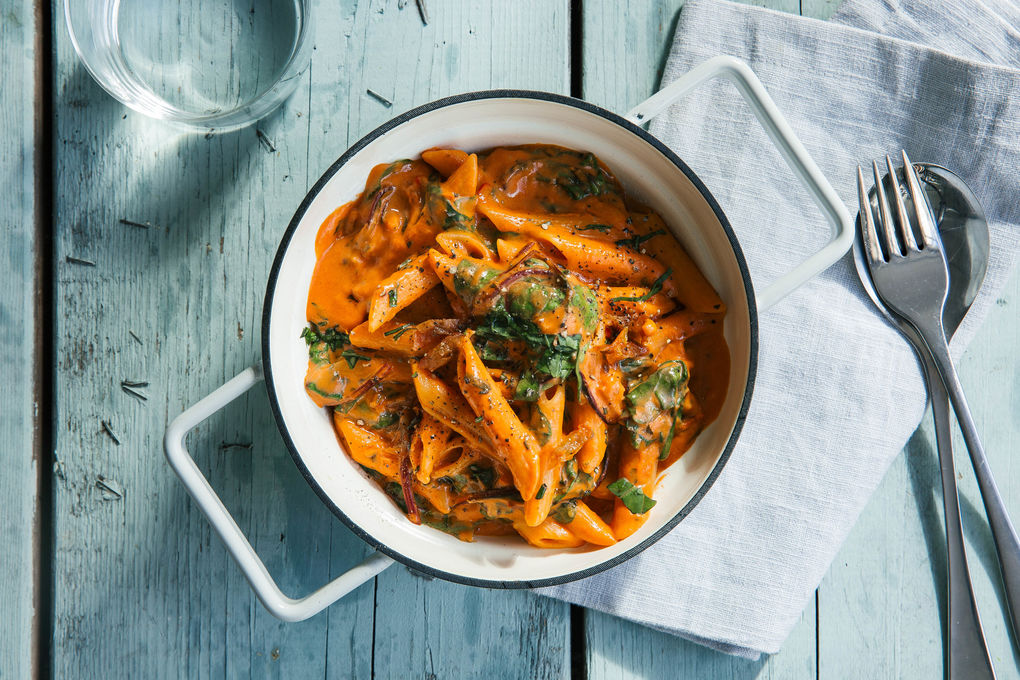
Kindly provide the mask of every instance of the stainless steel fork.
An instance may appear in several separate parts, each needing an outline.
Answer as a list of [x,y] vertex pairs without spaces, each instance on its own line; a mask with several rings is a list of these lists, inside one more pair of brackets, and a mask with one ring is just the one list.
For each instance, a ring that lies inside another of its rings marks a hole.
[[[947,419],[939,417],[936,399],[945,404],[947,388],[958,413],[962,410],[967,414],[959,417],[979,480],[986,476],[990,492],[980,486],[994,534],[996,522],[1003,521],[1003,542],[996,541],[1004,580],[1007,584],[1007,602],[1012,614],[1013,608],[1009,587],[1010,556],[1020,557],[1016,538],[991,477],[950,358],[942,319],[949,283],[948,266],[937,229],[913,166],[903,151],[904,175],[910,197],[909,205],[905,204],[891,159],[886,157],[895,208],[895,213],[890,207],[877,163],[873,163],[879,212],[877,229],[860,167],[858,173],[862,239],[876,293],[883,302],[908,324],[901,331],[919,352],[935,410],[945,507],[948,561],[947,671],[950,678],[994,677],[973,594],[966,557]],[[917,233],[911,228],[910,213],[917,227]],[[965,418],[972,429],[968,439]]]

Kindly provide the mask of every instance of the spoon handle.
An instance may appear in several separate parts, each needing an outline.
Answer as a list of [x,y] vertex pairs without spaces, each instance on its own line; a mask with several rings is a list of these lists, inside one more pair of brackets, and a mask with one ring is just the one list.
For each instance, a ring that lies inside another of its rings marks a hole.
[[995,483],[960,382],[949,352],[944,333],[940,333],[930,340],[930,334],[921,331],[935,364],[947,390],[963,434],[971,459],[994,541],[1004,588],[1006,602],[1015,640],[1020,634],[1020,561],[1020,541],[1008,515],[1005,505]]
[[943,491],[947,554],[947,652],[948,680],[979,678],[995,678],[974,597],[964,544],[952,444],[949,402],[945,387],[930,355],[920,346],[922,362],[931,400]]

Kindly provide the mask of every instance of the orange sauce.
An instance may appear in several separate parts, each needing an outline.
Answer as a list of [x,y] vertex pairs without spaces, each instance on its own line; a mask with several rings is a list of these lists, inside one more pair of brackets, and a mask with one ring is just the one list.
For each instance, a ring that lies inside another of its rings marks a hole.
[[495,148],[475,155],[453,149],[430,149],[417,158],[375,166],[360,197],[336,209],[323,223],[314,242],[317,259],[307,301],[309,369],[305,385],[311,399],[332,411],[338,434],[349,454],[383,486],[409,517],[470,541],[473,536],[516,532],[536,546],[608,545],[629,535],[647,518],[658,473],[677,460],[721,410],[729,378],[729,354],[723,334],[725,306],[658,215],[628,197],[609,169],[591,154],[548,145]]

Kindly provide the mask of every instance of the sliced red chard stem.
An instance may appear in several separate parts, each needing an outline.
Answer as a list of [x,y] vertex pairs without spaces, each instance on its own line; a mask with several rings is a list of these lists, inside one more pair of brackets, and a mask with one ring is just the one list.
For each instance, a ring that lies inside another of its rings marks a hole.
[[[387,364],[383,366],[370,378],[365,381],[357,388],[352,393],[348,398],[338,405],[343,412],[348,409],[370,390],[380,383],[382,379],[392,371],[392,366]],[[345,409],[341,407],[348,407]]]
[[419,509],[415,501],[412,484],[410,464],[410,458],[405,456],[402,460],[400,470],[401,484],[406,507],[408,512],[408,516],[411,521],[416,524],[421,524],[421,517]]
[[612,423],[607,419],[606,414],[608,411],[608,405],[599,401],[594,396],[594,392],[589,388],[588,379],[581,370],[582,381],[581,380],[584,391],[595,412],[600,419],[608,425]]

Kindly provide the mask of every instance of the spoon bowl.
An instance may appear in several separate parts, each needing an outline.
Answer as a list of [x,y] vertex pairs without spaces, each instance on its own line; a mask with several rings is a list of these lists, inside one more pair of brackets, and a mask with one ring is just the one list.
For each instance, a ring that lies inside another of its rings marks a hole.
[[[943,322],[948,339],[956,331],[977,295],[987,271],[990,240],[987,221],[980,203],[970,188],[954,173],[943,167],[928,163],[913,163],[921,182],[921,187],[929,201],[947,258],[949,270],[949,288],[943,315]],[[912,328],[890,312],[877,296],[866,261],[859,223],[853,245],[854,262],[860,279],[869,297],[887,320],[902,331],[913,333]],[[869,193],[872,209],[877,211],[878,206],[876,191],[874,186]],[[888,195],[894,189],[887,174],[883,179],[884,187]],[[906,186],[902,167],[897,170],[900,187]]]

